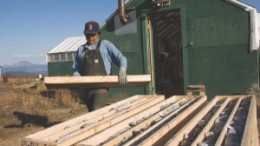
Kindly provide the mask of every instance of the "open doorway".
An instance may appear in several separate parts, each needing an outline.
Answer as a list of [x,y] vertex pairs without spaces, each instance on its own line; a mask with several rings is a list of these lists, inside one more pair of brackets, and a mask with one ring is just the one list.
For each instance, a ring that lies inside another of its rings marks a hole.
[[183,64],[182,44],[181,27],[181,20],[180,9],[176,9],[169,11],[150,14],[150,18],[151,22],[153,31],[154,53],[155,77],[156,94],[162,94],[168,97],[175,95],[184,95]]

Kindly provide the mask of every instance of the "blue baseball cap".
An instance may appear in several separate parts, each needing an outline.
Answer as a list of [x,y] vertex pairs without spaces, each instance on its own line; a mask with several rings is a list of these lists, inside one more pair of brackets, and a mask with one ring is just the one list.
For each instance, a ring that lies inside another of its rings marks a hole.
[[100,30],[99,25],[97,22],[93,21],[88,21],[90,22],[86,22],[85,25],[84,34],[95,34],[99,33]]

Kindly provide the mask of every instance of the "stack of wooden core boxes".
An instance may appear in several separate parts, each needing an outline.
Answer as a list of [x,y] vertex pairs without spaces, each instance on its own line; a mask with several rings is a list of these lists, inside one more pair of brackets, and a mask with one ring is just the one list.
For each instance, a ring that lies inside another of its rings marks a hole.
[[257,125],[256,104],[256,100],[254,96],[248,95],[222,96],[217,96],[208,102],[206,95],[173,96],[166,99],[160,95],[137,95],[110,105],[100,109],[83,115],[53,126],[46,129],[20,139],[21,146],[68,146],[72,145],[79,146],[94,146],[103,145],[107,146],[120,145],[129,145],[134,146],[139,145],[148,146],[153,145],[158,146],[167,145],[172,146],[177,145],[181,146],[214,145],[226,145],[259,146]]

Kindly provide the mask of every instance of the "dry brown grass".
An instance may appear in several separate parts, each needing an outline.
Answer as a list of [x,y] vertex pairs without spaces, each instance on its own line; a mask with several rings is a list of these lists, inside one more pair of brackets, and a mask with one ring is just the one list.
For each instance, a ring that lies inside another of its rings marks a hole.
[[67,107],[73,107],[78,105],[79,101],[77,97],[73,97],[72,93],[71,92],[71,91],[64,89],[59,89],[61,90],[57,90],[55,93],[54,98],[54,103],[59,106],[59,105]]
[[247,90],[246,93],[246,94],[253,95],[258,99],[260,99],[260,89],[258,88],[251,88]]
[[33,82],[35,82],[37,77],[26,78],[16,77],[8,77],[8,83],[0,83],[0,146],[10,146],[19,145],[19,138],[26,136],[41,130],[45,128],[78,116],[87,113],[87,110],[85,106],[80,104],[80,102],[76,96],[72,95],[69,90],[50,90],[46,88],[43,82],[37,85],[37,88],[27,89],[15,88],[17,86]]
[[72,95],[70,90],[66,89],[52,90],[47,89],[42,81],[40,84],[36,87],[38,88],[30,89],[26,89],[12,88],[15,86],[32,82],[36,81],[35,80],[35,78],[9,78],[7,83],[0,83],[0,107],[9,107],[14,106],[19,107],[19,112],[25,113],[27,114],[45,116],[49,118],[50,119],[54,119],[54,117],[59,117],[59,112],[57,112],[57,110],[61,111],[76,108],[80,105],[80,100],[76,97]]

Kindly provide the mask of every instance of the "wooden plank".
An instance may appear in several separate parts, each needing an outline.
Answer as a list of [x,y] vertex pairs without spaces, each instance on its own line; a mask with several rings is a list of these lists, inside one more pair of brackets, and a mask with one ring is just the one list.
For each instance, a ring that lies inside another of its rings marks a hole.
[[18,145],[23,146],[57,146],[52,142],[48,142],[37,139],[31,139],[25,138],[21,138],[19,141],[20,144]]
[[14,86],[14,88],[27,89],[32,88],[36,88],[39,83],[40,85],[40,81],[35,81],[37,82],[33,82],[29,83],[16,86]]
[[253,103],[251,100],[251,104],[253,104],[254,108],[253,106],[253,111],[250,111],[248,112],[252,112],[252,118],[254,118],[254,124],[251,128],[255,131],[254,133],[254,138],[253,136],[254,141],[254,144],[252,145],[259,146],[259,135],[258,130],[259,126],[258,128],[257,115],[257,107],[256,96],[252,96],[251,98],[255,98],[253,99]]
[[[221,98],[217,97],[215,97],[193,118],[180,130],[164,145],[169,146],[178,146],[179,144],[183,139],[198,123],[212,108]],[[227,98],[222,106],[222,107],[227,105],[229,98]],[[218,112],[217,112],[219,115],[222,110]],[[214,122],[213,120],[212,124]]]
[[210,132],[209,131],[214,124],[215,120],[216,120],[227,105],[229,103],[230,99],[228,96],[223,103],[222,103],[220,107],[217,111],[211,118],[205,126],[201,131],[194,141],[192,142],[191,146],[197,146],[198,144],[198,143],[202,142],[202,141],[205,137],[206,132]]
[[[253,134],[251,138],[252,140],[252,145],[256,146],[260,145],[256,142],[258,141],[259,143],[259,141],[258,137],[255,136],[258,136],[257,131],[256,129],[258,129],[253,127],[257,127],[257,119],[255,118],[253,118],[252,122],[251,126],[252,124],[251,128],[252,134]],[[252,117],[257,117],[256,112],[255,113],[256,109],[256,104],[253,105],[255,110],[252,111],[250,112],[253,112],[249,114],[252,114]]]
[[[169,132],[169,131],[180,123],[189,115],[196,109],[201,105],[207,101],[207,97],[205,96],[202,97],[200,97],[196,102],[189,106],[189,107],[179,114],[177,116],[176,115],[176,113],[171,114],[166,117],[162,120],[153,125],[154,126],[149,127],[149,129],[145,131],[141,134],[137,136],[133,139],[126,143],[125,145],[129,146],[131,145],[135,145],[136,141],[140,140],[143,136],[148,135],[150,136],[146,138],[139,144],[138,145],[148,146],[149,145],[154,145],[161,137]],[[155,132],[151,132],[154,131],[156,129],[158,129],[158,126],[167,121],[169,120],[170,120],[170,121],[158,130]],[[172,116],[176,116],[171,120],[168,118],[174,117]],[[147,134],[150,133],[151,133],[151,135]]]
[[[42,139],[42,140],[51,141],[56,141],[61,139],[67,135],[67,136],[83,129],[90,128],[94,126],[96,126],[100,123],[105,122],[113,118],[118,117],[122,118],[127,116],[128,115],[123,113],[127,113],[129,111],[134,110],[138,107],[145,104],[152,102],[152,103],[156,103],[163,100],[164,98],[165,97],[161,97],[153,96],[155,97],[145,98],[148,100],[138,100],[134,102],[127,105],[119,106],[117,108],[113,109],[106,113],[99,115],[97,115],[86,121],[81,122],[76,124],[74,124],[67,128],[62,130],[58,131],[54,134],[49,135],[43,138]],[[109,123],[112,124],[112,123],[113,122]]]
[[83,131],[84,129],[88,129],[93,128],[98,126],[101,127],[101,125],[108,122],[109,120],[109,124],[112,125],[115,123],[117,123],[117,120],[126,118],[131,115],[135,113],[136,112],[128,112],[131,111],[140,110],[140,106],[142,106],[150,104],[154,104],[163,100],[164,98],[163,96],[159,97],[155,96],[152,98],[148,98],[151,100],[148,100],[144,101],[139,103],[141,104],[136,104],[130,107],[130,104],[128,107],[124,108],[120,111],[121,110],[114,110],[114,112],[111,112],[107,114],[95,117],[88,121],[92,123],[90,126],[82,128],[84,125],[84,123],[74,127],[73,129],[68,129],[67,131],[56,133],[58,134],[48,136],[47,138],[44,138],[44,140],[49,140],[47,139],[54,141],[62,141],[62,137],[66,137],[65,136],[69,137],[69,135],[74,133]]
[[[179,106],[180,102],[188,101],[188,99],[187,98],[179,97],[171,96],[173,97],[168,98],[164,101],[152,106],[145,110],[127,119],[122,121],[116,125],[112,126],[105,130],[83,141],[78,144],[79,146],[90,145],[100,145],[100,143],[103,143],[102,145],[105,146],[118,145],[123,139],[132,135],[134,131],[137,131],[147,126],[147,125],[151,125],[152,122],[159,117],[164,113],[172,111],[173,110],[169,110],[175,106]],[[137,126],[131,125],[128,124],[131,123],[136,123]],[[144,121],[140,124],[138,124],[137,120],[138,121]],[[108,141],[112,137],[110,136],[114,136],[114,139]],[[125,132],[121,131],[123,129],[127,129]],[[106,141],[107,141],[109,142],[104,143]],[[163,107],[164,109],[161,108]]]
[[[256,110],[256,101],[255,96],[252,96],[251,99],[251,101],[247,117],[247,120],[245,126],[244,132],[242,137],[241,146],[246,145],[252,145],[253,141],[255,141],[255,146],[259,146],[258,132],[256,126],[257,128],[257,124],[256,120],[255,122],[252,121],[257,119]],[[252,129],[253,131],[255,128],[255,132],[252,133]]]
[[[75,132],[74,133],[67,136],[65,135],[66,138],[63,137],[62,139],[57,141],[56,146],[66,146],[74,144],[84,139],[101,131],[111,126],[113,125],[111,124],[115,124],[113,120],[114,119],[107,121],[106,121],[99,123],[93,127],[85,129],[82,129]],[[150,106],[149,104],[145,104],[141,106],[136,108],[137,110],[129,112],[130,113],[133,115],[145,109]],[[122,119],[127,118],[127,117],[123,115],[119,116],[117,114],[118,117],[119,118],[114,121],[118,121],[121,116],[124,118]],[[160,97],[156,97],[162,101],[164,98],[164,96],[158,96]],[[160,99],[161,98],[163,99]]]
[[45,136],[53,133],[51,132],[54,131],[54,132],[69,128],[70,127],[81,123],[85,121],[87,121],[100,115],[106,114],[113,111],[119,107],[119,106],[124,105],[128,105],[134,103],[143,99],[149,98],[152,96],[143,96],[137,95],[126,99],[110,105],[98,110],[88,113],[85,114],[76,118],[74,118],[65,122],[61,123],[46,129],[40,132],[33,134],[27,137],[30,138],[44,138],[41,136]]
[[56,125],[48,128],[44,130],[33,134],[26,137],[24,138],[33,139],[41,139],[47,136],[57,132],[57,131],[61,131],[73,125],[78,124],[82,122],[87,121],[99,115],[105,114],[112,111],[117,109],[120,105],[127,105],[143,99],[150,98],[153,96],[141,95],[136,95],[131,97],[130,97],[123,100],[110,105],[94,111],[72,119]]
[[189,96],[193,96],[195,92],[196,94],[196,92],[199,93],[200,96],[205,96],[206,95],[205,91],[206,93],[205,89],[206,91],[205,86],[206,85],[189,85],[187,88],[187,95]]
[[236,104],[233,108],[231,114],[230,113],[229,117],[226,122],[217,140],[215,144],[215,146],[221,146],[227,132],[228,128],[228,127],[231,123],[234,117],[241,102],[242,98],[241,96],[236,103]]
[[48,77],[44,77],[44,83],[47,88],[73,88],[77,87],[92,88],[111,87],[132,87],[145,86],[149,83],[151,82],[151,76],[149,75],[128,75],[127,78],[128,83],[126,85],[122,86],[119,85],[118,76],[114,75],[112,76],[62,76]]
[[254,124],[251,128],[256,132],[254,132],[254,136],[253,138],[255,142],[254,143],[255,146],[259,146],[259,135],[258,130],[259,126],[258,128],[258,124],[257,120],[258,122],[257,117],[257,106],[256,97],[255,95],[250,98],[255,98],[253,99],[253,103],[251,100],[251,105],[252,103],[254,107],[253,108],[253,112],[251,111],[248,112],[252,112],[253,116],[252,114],[252,118],[254,118]]

